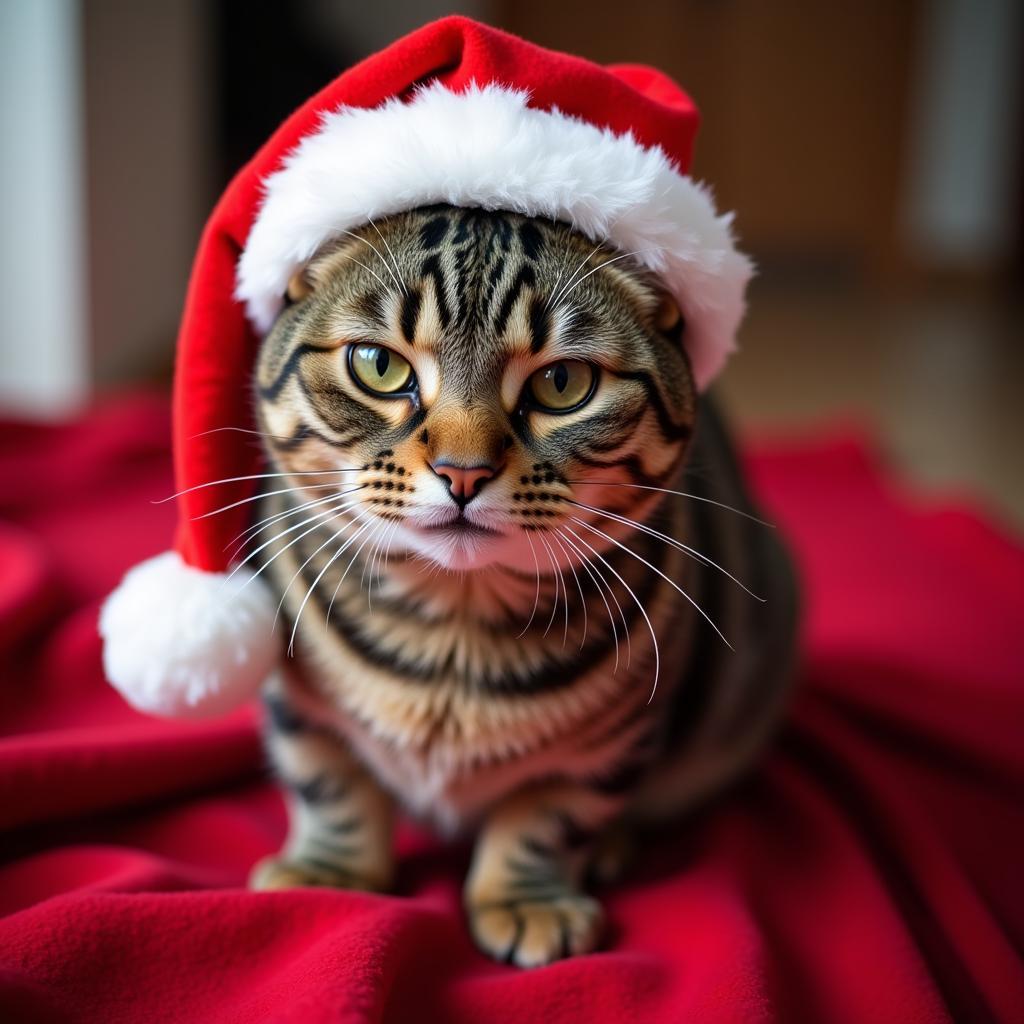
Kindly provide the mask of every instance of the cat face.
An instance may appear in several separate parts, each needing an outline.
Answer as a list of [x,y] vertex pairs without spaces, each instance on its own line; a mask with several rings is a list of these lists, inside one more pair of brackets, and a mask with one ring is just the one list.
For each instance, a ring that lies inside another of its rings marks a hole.
[[347,523],[392,552],[406,551],[449,569],[473,570],[497,563],[532,571],[537,560],[565,565],[589,543],[600,551],[611,542],[581,528],[580,519],[618,537],[625,523],[607,517],[638,518],[683,457],[694,419],[695,392],[682,345],[683,324],[675,304],[629,258],[590,242],[564,225],[504,213],[440,206],[402,214],[355,232],[321,251],[289,285],[289,302],[262,344],[257,372],[258,413],[270,460],[301,489],[296,499],[325,522]]

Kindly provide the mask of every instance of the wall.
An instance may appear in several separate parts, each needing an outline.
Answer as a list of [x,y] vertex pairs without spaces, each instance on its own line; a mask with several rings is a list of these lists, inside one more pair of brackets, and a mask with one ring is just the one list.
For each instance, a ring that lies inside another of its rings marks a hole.
[[77,5],[58,0],[0,3],[0,216],[0,405],[26,413],[57,414],[75,406],[87,396],[90,385],[84,251],[84,186],[82,170],[79,22]]

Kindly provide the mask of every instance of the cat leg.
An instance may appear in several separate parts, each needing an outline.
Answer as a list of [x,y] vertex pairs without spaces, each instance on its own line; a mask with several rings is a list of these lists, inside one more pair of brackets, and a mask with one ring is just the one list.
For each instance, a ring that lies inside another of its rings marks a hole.
[[294,713],[278,693],[266,697],[271,716],[266,746],[279,778],[286,788],[290,823],[288,840],[280,853],[257,864],[249,877],[253,889],[278,889],[302,886],[328,886],[367,890],[385,890],[391,886],[394,867],[392,840],[394,809],[392,800],[353,755],[339,735]]
[[596,948],[604,922],[600,904],[582,890],[582,882],[596,844],[621,809],[622,802],[582,783],[563,782],[533,787],[510,796],[491,810],[477,839],[473,862],[464,890],[464,904],[472,934],[479,947],[494,958],[526,967],[538,966]]

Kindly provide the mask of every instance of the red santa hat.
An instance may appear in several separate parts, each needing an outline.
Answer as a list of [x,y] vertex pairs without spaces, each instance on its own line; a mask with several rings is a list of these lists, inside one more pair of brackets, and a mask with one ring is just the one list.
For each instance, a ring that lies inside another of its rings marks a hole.
[[251,437],[232,429],[252,426],[249,380],[260,340],[280,308],[289,278],[328,240],[373,220],[431,203],[506,210],[565,221],[596,242],[607,242],[656,272],[680,304],[687,325],[684,342],[699,388],[708,385],[733,349],[751,265],[734,247],[729,217],[717,214],[708,190],[687,176],[699,115],[692,101],[671,79],[654,69],[635,65],[602,66],[536,46],[463,17],[448,17],[414,32],[344,73],[292,114],[234,179],[214,210],[199,245],[180,332],[174,390],[174,452],[180,516],[175,548],[131,570],[105,604],[100,621],[107,677],[129,702],[147,712],[172,715],[220,713],[252,695],[281,653],[272,632],[275,604],[260,583],[225,587],[232,540],[246,527],[261,456]]

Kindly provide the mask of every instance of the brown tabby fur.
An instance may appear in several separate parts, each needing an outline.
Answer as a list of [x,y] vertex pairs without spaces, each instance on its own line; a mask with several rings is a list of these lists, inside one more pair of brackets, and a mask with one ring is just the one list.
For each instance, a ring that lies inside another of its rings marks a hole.
[[[730,447],[709,400],[695,393],[684,349],[686,323],[653,276],[562,225],[499,212],[431,207],[373,224],[328,246],[292,283],[288,304],[262,345],[255,387],[268,460],[289,477],[266,496],[248,551],[279,592],[294,656],[266,688],[269,754],[290,797],[291,833],[285,849],[253,872],[259,889],[315,884],[385,890],[393,881],[392,822],[397,805],[447,831],[474,830],[477,848],[463,896],[471,930],[482,950],[527,967],[595,948],[602,910],[584,888],[588,870],[608,876],[619,867],[627,824],[677,816],[738,776],[768,739],[784,702],[793,642],[795,603],[789,564],[772,530],[755,519]],[[590,401],[563,415],[544,411],[529,400],[529,375],[566,358],[590,363],[599,375]],[[402,397],[375,397],[354,381],[347,362],[350,345],[382,344],[410,362],[417,386]],[[435,469],[442,464],[489,467],[495,474],[461,510]]]

